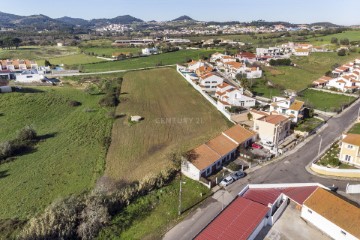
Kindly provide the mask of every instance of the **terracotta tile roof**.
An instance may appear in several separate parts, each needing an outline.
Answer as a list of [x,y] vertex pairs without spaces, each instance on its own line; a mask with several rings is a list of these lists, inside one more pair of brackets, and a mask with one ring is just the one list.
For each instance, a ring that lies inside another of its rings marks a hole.
[[200,75],[206,73],[212,72],[213,70],[213,68],[206,66],[203,66],[199,67],[196,71],[201,74],[198,75]]
[[248,58],[249,59],[256,58],[256,55],[250,52],[241,52],[237,55],[243,58]]
[[223,83],[218,85],[217,87],[220,88],[225,88],[232,85],[227,84],[229,83],[223,82]]
[[213,150],[208,146],[205,144],[203,144],[193,150],[192,151],[195,156],[195,159],[191,160],[191,162],[194,166],[200,170],[202,170],[206,168],[221,158],[221,157],[218,153]]
[[306,206],[339,227],[348,232],[355,237],[360,238],[360,208],[344,200],[332,193],[325,190],[319,187],[304,203],[305,207]]
[[349,134],[351,133],[347,134],[345,138],[342,141],[342,142],[357,146],[360,146],[360,134]]
[[226,94],[226,92],[220,92],[218,91],[214,94],[221,96]]
[[297,100],[296,100],[290,105],[289,109],[292,110],[296,111],[300,111],[304,105],[304,102]]
[[335,82],[342,83],[347,83],[343,80],[339,80]]
[[249,111],[263,116],[269,116],[269,114],[265,112],[252,109]]
[[242,63],[238,62],[230,62],[226,63],[228,65],[232,68],[238,69],[242,67]]
[[281,191],[277,190],[279,189],[271,188],[266,188],[262,189],[254,188],[250,188],[250,189],[246,191],[244,195],[242,197],[246,198],[246,199],[254,201],[261,204],[265,206],[268,206],[269,203],[272,204],[276,201],[281,194]]
[[250,138],[251,138],[256,135],[256,133],[252,131],[248,130],[243,127],[239,125],[235,125],[235,126],[223,132],[223,136],[224,135],[230,138],[239,144],[239,145],[243,143]]
[[206,143],[206,145],[219,154],[219,155],[224,156],[228,154],[230,152],[238,147],[239,146],[223,135],[220,135],[218,136]]
[[248,239],[260,223],[265,217],[269,210],[269,208],[263,205],[241,197],[238,197],[230,204],[207,226],[195,237],[195,240],[210,240],[231,239],[244,240]]
[[282,122],[287,120],[288,118],[284,116],[280,115],[268,115],[270,116],[266,116],[259,119],[259,120],[270,123],[276,125]]
[[230,106],[230,104],[228,102],[220,100],[217,100],[224,105],[226,105]]
[[210,72],[211,73],[206,73],[200,76],[201,79],[205,79],[210,77],[213,76],[214,76],[214,74]]

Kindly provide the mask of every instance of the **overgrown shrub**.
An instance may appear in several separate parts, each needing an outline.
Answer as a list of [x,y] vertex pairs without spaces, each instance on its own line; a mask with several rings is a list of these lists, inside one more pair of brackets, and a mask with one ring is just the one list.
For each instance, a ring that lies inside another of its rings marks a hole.
[[74,101],[69,101],[68,104],[69,106],[74,107],[81,106],[82,105],[81,102],[76,101],[72,100]]

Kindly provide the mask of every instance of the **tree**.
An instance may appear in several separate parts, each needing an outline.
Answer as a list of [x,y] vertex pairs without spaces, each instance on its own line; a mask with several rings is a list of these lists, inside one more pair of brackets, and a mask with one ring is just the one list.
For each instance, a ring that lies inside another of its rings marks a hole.
[[349,45],[350,43],[349,39],[347,38],[343,38],[345,39],[341,39],[340,42],[341,45]]
[[52,65],[49,60],[45,60],[45,63],[44,63],[46,67],[52,67]]
[[19,38],[14,38],[13,37],[12,42],[16,49],[18,49],[20,45],[20,43],[23,41]]
[[337,52],[338,56],[345,56],[346,54],[346,50],[345,49],[341,49]]
[[338,44],[338,39],[336,37],[332,37],[331,39],[331,43],[334,44]]

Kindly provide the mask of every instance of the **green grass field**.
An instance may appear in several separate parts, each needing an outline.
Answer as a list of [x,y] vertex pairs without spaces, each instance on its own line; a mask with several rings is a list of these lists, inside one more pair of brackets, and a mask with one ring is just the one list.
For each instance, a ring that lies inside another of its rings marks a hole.
[[97,72],[117,70],[125,70],[143,68],[150,67],[154,67],[157,65],[171,65],[185,62],[190,59],[198,59],[204,56],[208,56],[217,51],[215,50],[180,50],[180,51],[155,55],[147,57],[134,58],[120,61],[108,62],[94,64],[90,64],[84,65],[84,72]]
[[0,59],[21,59],[38,60],[63,56],[72,55],[78,53],[78,48],[76,47],[66,47],[46,46],[25,46],[15,50],[16,49],[8,50],[0,49]]
[[[128,73],[124,75],[122,90],[121,102],[117,108],[117,115],[124,114],[128,115],[115,121],[112,134],[112,142],[107,156],[106,175],[115,179],[122,179],[131,181],[140,179],[150,173],[157,173],[164,167],[169,166],[171,163],[168,157],[170,153],[187,151],[208,140],[228,128],[230,123],[209,103],[194,89],[173,69],[155,69]],[[145,118],[142,122],[130,126],[126,117],[132,115],[139,115]]]
[[300,99],[302,99],[306,104],[310,104],[312,106],[316,109],[323,111],[328,111],[330,112],[340,110],[343,105],[347,104],[355,99],[354,97],[346,96],[345,95],[333,94],[325,92],[318,91],[310,89],[307,89],[301,93],[301,95]]
[[83,48],[82,50],[86,53],[94,53],[95,55],[108,57],[112,57],[112,54],[115,53],[131,53],[135,55],[138,55],[140,51],[141,54],[141,48],[128,48],[110,47],[91,47],[89,48]]
[[[183,219],[187,212],[179,217],[178,214],[179,179],[177,179],[167,186],[152,192],[145,196],[141,197],[129,206],[120,214],[114,218],[109,227],[104,228],[99,235],[98,239],[161,239],[168,229],[179,221]],[[210,192],[206,187],[199,183],[187,178],[184,178],[182,186],[182,211],[187,210],[208,196]]]
[[310,38],[307,39],[308,42],[316,46],[320,46],[329,44],[331,49],[333,44],[331,44],[331,40],[333,37],[338,38],[338,40],[342,39],[347,38],[351,41],[360,41],[360,31],[356,30],[351,30],[349,31],[345,31],[341,33],[328,35],[326,36],[322,36]]
[[[0,183],[1,187],[0,196],[0,219],[13,218],[25,219],[42,210],[57,198],[84,191],[93,187],[95,181],[103,172],[105,161],[105,150],[103,146],[103,140],[105,136],[110,136],[113,120],[107,117],[107,110],[99,107],[98,101],[101,96],[93,96],[76,89],[68,87],[42,87],[36,89],[43,92],[33,93],[18,93],[0,94],[0,110],[3,115],[0,118],[0,141],[10,140],[15,137],[17,131],[27,125],[32,125],[44,139],[37,146],[34,152],[17,157],[14,161],[0,165]],[[78,107],[70,107],[68,101],[75,100],[83,104]],[[94,109],[90,112],[84,110]]]
[[298,66],[294,67],[289,66],[287,67],[283,66],[279,67],[269,67],[265,68],[265,73],[268,79],[274,83],[282,86],[286,89],[290,89],[298,91],[305,88],[315,80],[316,80],[322,76],[328,71],[329,71],[334,64],[343,64],[352,61],[356,58],[360,57],[360,53],[352,53],[343,57],[339,57],[336,53],[314,53],[307,57],[292,57],[292,61]]
[[266,81],[263,79],[256,79],[255,78],[254,83],[250,89],[256,96],[259,96],[269,98],[271,99],[274,96],[281,96],[282,94],[281,90],[276,88],[272,88],[266,85]]
[[[64,64],[65,65],[80,65],[92,63],[106,62],[106,60],[97,58],[93,56],[89,56],[84,54],[82,54],[78,53],[80,54],[75,54],[71,55],[58,57],[49,58],[46,60],[49,60],[51,64],[56,65]],[[46,59],[41,60],[37,61],[39,65],[44,65],[44,60]]]

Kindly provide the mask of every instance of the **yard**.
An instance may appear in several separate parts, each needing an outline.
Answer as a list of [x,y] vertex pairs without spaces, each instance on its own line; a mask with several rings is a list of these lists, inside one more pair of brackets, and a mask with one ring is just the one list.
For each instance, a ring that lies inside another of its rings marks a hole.
[[23,46],[16,50],[15,49],[9,50],[4,49],[0,49],[0,59],[24,59],[35,60],[51,58],[64,56],[73,55],[78,53],[78,48],[76,47],[66,47],[46,46]]
[[[15,160],[0,165],[0,182],[1,186],[0,197],[0,219],[13,218],[26,219],[42,210],[56,199],[65,196],[75,193],[79,193],[92,188],[97,178],[103,173],[105,162],[105,149],[103,144],[105,136],[110,136],[113,120],[107,116],[108,109],[99,107],[98,102],[101,95],[89,95],[80,90],[69,87],[37,87],[34,91],[27,93],[18,93],[0,94],[0,107],[1,111],[0,122],[0,142],[14,138],[18,130],[27,125],[33,126],[43,140],[38,143],[35,151],[18,156]],[[81,102],[81,106],[73,107],[68,104],[73,100]]]
[[[52,64],[55,65],[59,65],[63,64],[66,65],[70,65],[77,66],[85,64],[94,63],[105,62],[105,60],[97,58],[93,56],[89,56],[84,54],[82,54],[78,53],[80,54],[67,55],[69,56],[51,57],[46,59],[47,60]],[[45,59],[42,59],[44,60],[39,60],[37,61],[40,66],[43,66],[44,64]]]
[[256,96],[267,97],[265,98],[270,98],[270,99],[275,96],[281,96],[282,94],[281,90],[277,88],[271,87],[266,85],[266,80],[262,79],[257,79],[255,80],[251,80],[255,82],[254,83],[250,89]]
[[319,126],[323,121],[322,121],[319,119],[312,117],[314,118],[307,118],[303,120],[298,123],[298,126],[295,127],[295,130],[305,132],[310,132]]
[[[231,125],[225,118],[178,74],[174,69],[167,68],[125,73],[122,88],[121,102],[116,111],[117,115],[126,114],[126,117],[117,119],[114,124],[112,135],[112,142],[107,156],[106,175],[118,180],[136,181],[148,174],[157,173],[163,168],[170,165],[169,154],[183,152],[191,149],[210,139],[220,133]],[[130,126],[127,117],[132,115],[141,115],[145,120]]]
[[339,145],[340,144],[336,143],[331,146],[331,147],[321,158],[319,162],[318,160],[318,164],[321,165],[334,168],[345,169],[358,169],[347,164],[343,163],[339,161],[340,149]]
[[134,55],[138,55],[142,52],[141,49],[142,48],[131,48],[109,47],[91,47],[89,48],[84,48],[82,49],[85,53],[99,56],[108,57],[112,57],[113,53],[122,53],[127,54],[125,53],[130,53]]
[[360,134],[360,123],[356,123],[348,132],[349,133],[356,134]]
[[346,105],[350,103],[355,100],[355,97],[348,96],[344,95],[328,93],[310,89],[306,89],[308,90],[303,91],[299,96],[301,100],[305,102],[305,104],[306,104],[318,110],[332,112],[341,110],[342,106]]
[[88,64],[84,65],[84,72],[97,72],[117,70],[125,70],[142,68],[153,67],[161,65],[173,65],[179,63],[183,63],[189,60],[194,59],[196,60],[202,57],[207,57],[216,51],[214,50],[182,50],[174,52],[166,53],[144,57],[133,58],[119,61],[99,63],[93,64]]
[[[129,206],[120,214],[114,218],[109,227],[104,228],[97,239],[161,239],[162,235],[172,226],[183,219],[186,215],[186,213],[180,216],[178,215],[179,193],[179,180],[178,178],[167,186],[152,192],[145,196],[141,197]],[[190,179],[186,178],[182,180],[182,211],[185,211],[209,196],[210,190],[201,184]]]

